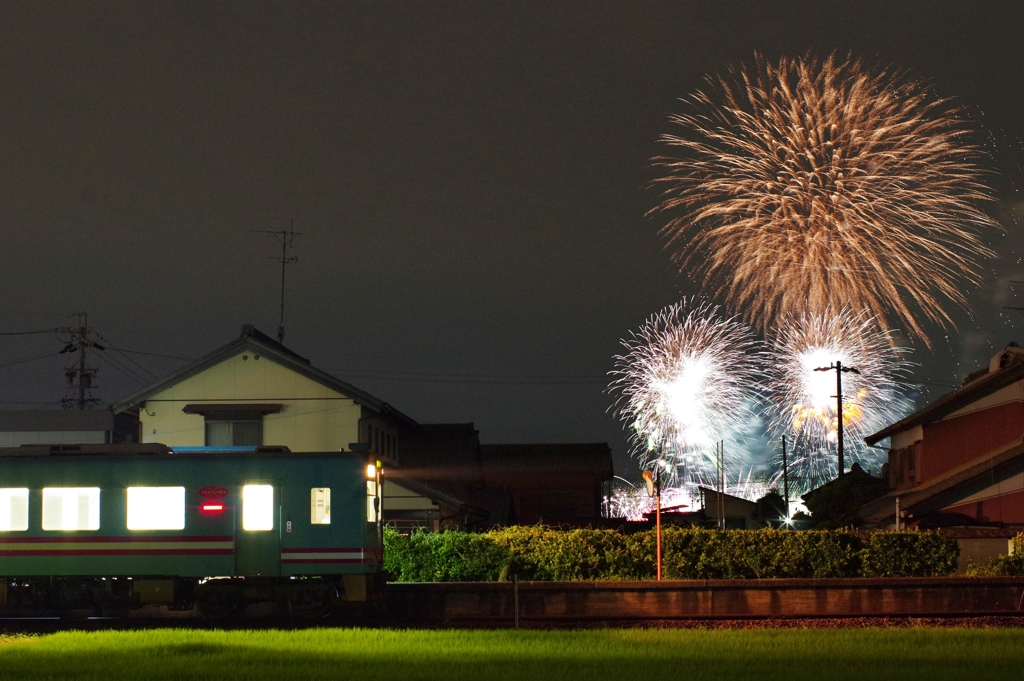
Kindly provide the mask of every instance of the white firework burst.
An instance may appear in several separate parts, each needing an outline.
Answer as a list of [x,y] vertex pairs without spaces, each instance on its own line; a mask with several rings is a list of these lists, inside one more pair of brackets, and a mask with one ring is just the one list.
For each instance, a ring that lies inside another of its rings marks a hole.
[[725,439],[726,466],[737,461],[742,451],[742,436],[755,401],[757,386],[763,375],[763,356],[747,327],[733,317],[724,317],[717,306],[685,300],[651,316],[640,329],[621,342],[628,352],[616,357],[609,391],[618,395],[614,411],[629,426],[634,454],[645,468],[662,467],[670,485],[688,483],[704,485],[715,479],[715,444]]
[[[870,313],[842,310],[837,313],[784,318],[769,339],[769,389],[772,412],[767,418],[770,436],[776,440],[785,435],[790,443],[788,465],[791,487],[799,492],[810,490],[836,477],[838,419],[836,371],[815,371],[838,363],[858,371],[842,374],[844,453],[847,468],[856,461],[865,469],[877,471],[881,461],[881,451],[867,447],[864,437],[898,420],[914,406],[899,387],[910,366],[903,356],[906,351],[893,344],[892,333],[881,330]],[[773,461],[781,479],[781,455],[777,454]]]

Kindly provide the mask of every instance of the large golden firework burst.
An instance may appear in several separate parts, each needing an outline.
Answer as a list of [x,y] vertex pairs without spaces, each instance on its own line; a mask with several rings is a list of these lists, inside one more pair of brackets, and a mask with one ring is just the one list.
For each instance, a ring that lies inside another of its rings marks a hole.
[[950,329],[954,322],[942,305],[950,300],[967,310],[964,284],[980,285],[980,259],[994,255],[979,238],[984,231],[1001,227],[980,208],[991,196],[982,179],[981,150],[967,139],[970,129],[952,101],[935,97],[930,88],[898,72],[868,69],[857,59],[781,58],[776,66],[757,54],[755,68],[733,68],[727,76],[708,78],[710,88],[684,100],[691,110],[670,119],[687,129],[685,135],[664,135],[662,141],[682,153],[653,160],[667,172],[656,183],[663,188],[663,200],[651,213],[679,214],[662,227],[681,271],[695,274],[759,329],[781,315],[821,314],[830,309],[868,310],[884,328],[898,319],[909,335],[930,344],[923,326],[928,321]]

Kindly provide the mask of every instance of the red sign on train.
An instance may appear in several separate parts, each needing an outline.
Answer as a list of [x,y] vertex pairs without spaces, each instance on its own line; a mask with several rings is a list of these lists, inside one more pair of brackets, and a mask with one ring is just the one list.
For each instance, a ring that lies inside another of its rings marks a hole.
[[205,499],[220,499],[226,497],[229,492],[227,488],[220,486],[206,486],[198,490],[199,495]]

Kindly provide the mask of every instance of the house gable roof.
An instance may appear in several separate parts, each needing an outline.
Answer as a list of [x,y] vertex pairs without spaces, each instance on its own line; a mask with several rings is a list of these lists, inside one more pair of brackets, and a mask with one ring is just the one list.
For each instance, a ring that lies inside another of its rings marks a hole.
[[1024,362],[1017,361],[991,372],[939,398],[930,405],[872,435],[865,437],[865,442],[870,446],[892,435],[923,424],[936,422],[964,407],[1015,382],[1024,378]]
[[152,396],[202,372],[244,351],[251,351],[328,388],[354,400],[358,404],[378,413],[390,415],[412,427],[419,426],[413,419],[395,409],[387,403],[354,386],[312,366],[309,360],[299,355],[258,330],[251,324],[242,325],[241,333],[239,337],[157,381],[124,398],[113,406],[113,412],[120,413],[135,409]]

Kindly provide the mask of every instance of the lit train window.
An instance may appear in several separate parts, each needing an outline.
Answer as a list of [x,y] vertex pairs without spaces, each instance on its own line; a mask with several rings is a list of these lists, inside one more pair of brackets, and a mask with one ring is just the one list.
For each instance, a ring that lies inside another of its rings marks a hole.
[[311,524],[330,524],[330,488],[311,488]]
[[127,529],[132,530],[182,530],[185,526],[185,487],[128,487],[127,492]]
[[5,488],[0,490],[0,531],[26,531],[28,526],[29,489],[25,488]]
[[273,487],[269,485],[245,485],[243,489],[242,502],[243,502],[242,523],[243,529],[247,531],[265,531],[272,530],[274,526],[274,498]]
[[99,519],[100,505],[100,488],[43,488],[42,529],[48,531],[98,530],[100,525]]

